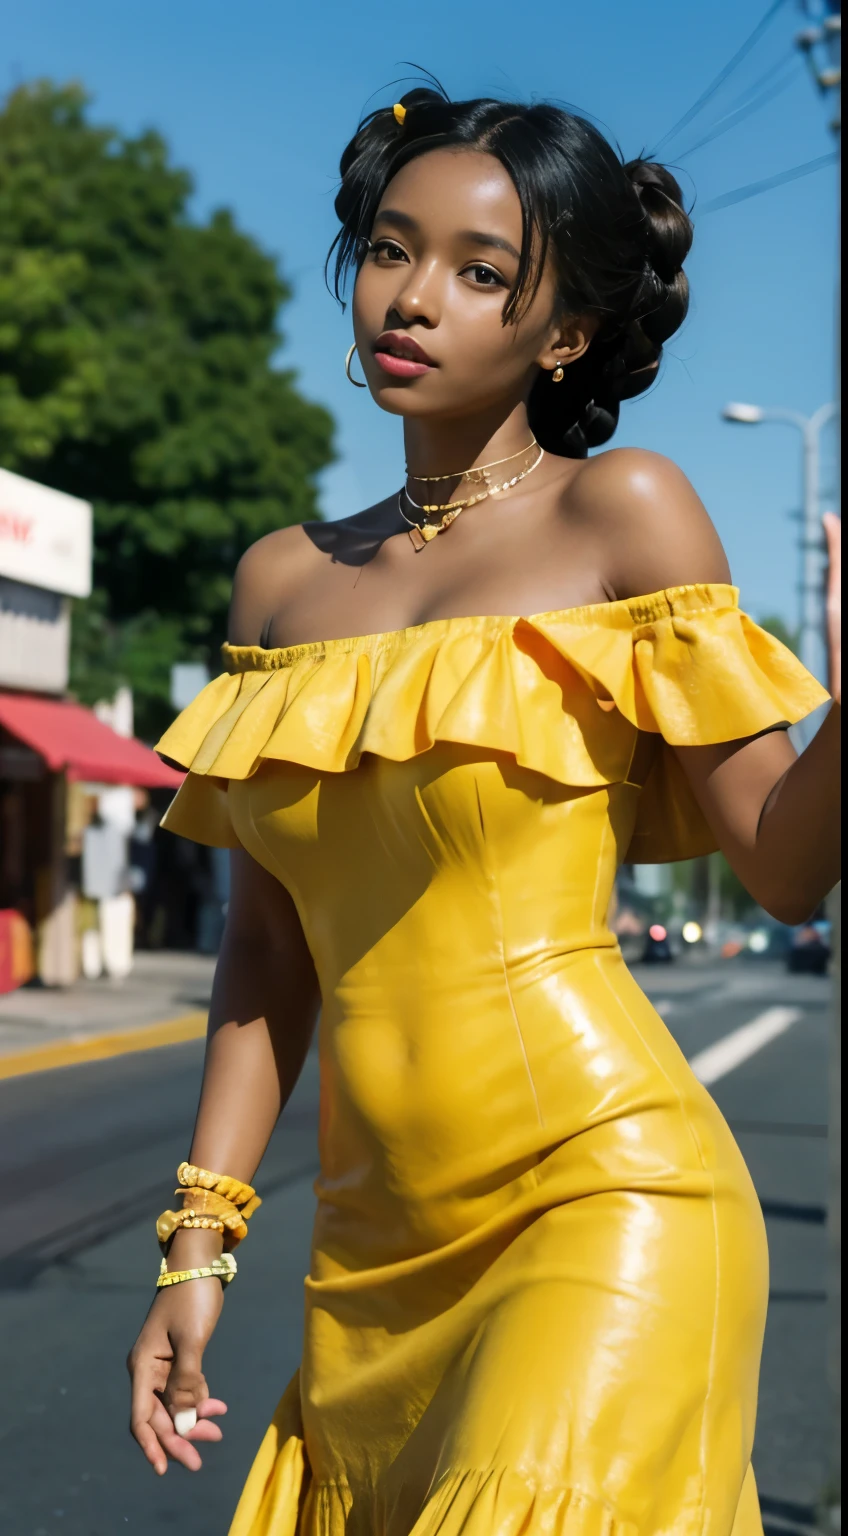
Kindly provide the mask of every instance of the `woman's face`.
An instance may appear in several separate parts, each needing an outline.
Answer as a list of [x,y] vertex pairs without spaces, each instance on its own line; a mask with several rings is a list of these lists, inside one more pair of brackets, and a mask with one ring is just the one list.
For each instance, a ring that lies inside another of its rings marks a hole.
[[[372,225],[371,246],[357,277],[353,302],[354,335],[367,382],[378,405],[391,412],[413,417],[474,414],[501,400],[510,406],[525,398],[540,366],[553,367],[565,345],[579,340],[573,331],[564,330],[553,271],[548,263],[535,296],[516,323],[503,324],[503,309],[517,273],[522,236],[521,206],[513,181],[497,159],[479,151],[442,149],[423,154],[404,167],[387,186]],[[571,355],[586,349],[578,344]]]

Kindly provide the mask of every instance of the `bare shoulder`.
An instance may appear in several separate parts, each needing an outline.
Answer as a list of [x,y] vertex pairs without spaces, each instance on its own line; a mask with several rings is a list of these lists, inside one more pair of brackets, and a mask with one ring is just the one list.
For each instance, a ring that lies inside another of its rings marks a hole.
[[343,519],[296,524],[270,533],[251,546],[240,559],[234,578],[228,628],[229,643],[239,645],[266,645],[270,634],[287,628],[287,620],[294,612],[296,631],[308,620],[312,605],[326,605],[330,573],[344,566],[360,565],[373,557],[388,534],[397,531],[396,496]]
[[276,530],[258,540],[241,557],[235,572],[228,624],[228,640],[233,645],[257,645],[262,643],[262,637],[269,619],[303,578],[314,548],[304,535],[303,526],[298,524]]
[[617,598],[637,596],[670,587],[702,582],[715,583],[730,581],[729,563],[711,518],[687,476],[670,459],[651,451],[622,447],[604,452],[586,460],[570,484],[569,500],[582,517],[587,517],[598,531],[607,569],[601,574]]

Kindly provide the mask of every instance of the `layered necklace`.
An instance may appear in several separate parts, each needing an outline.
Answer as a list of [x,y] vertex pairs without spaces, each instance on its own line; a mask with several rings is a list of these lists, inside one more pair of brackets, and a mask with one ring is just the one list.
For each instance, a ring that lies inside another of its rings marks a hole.
[[[506,458],[459,472],[432,476],[412,475],[407,468],[407,481],[411,479],[424,485],[452,480],[466,481],[470,487],[483,485],[481,491],[445,503],[421,504],[415,501],[405,485],[398,497],[399,514],[408,525],[408,535],[417,553],[439,534],[445,532],[464,511],[493,495],[509,490],[533,472],[543,460],[544,452],[533,437],[531,443]],[[533,460],[508,478],[494,484],[491,478],[492,472],[523,458],[537,450]],[[419,517],[409,517],[404,509],[405,504]]]

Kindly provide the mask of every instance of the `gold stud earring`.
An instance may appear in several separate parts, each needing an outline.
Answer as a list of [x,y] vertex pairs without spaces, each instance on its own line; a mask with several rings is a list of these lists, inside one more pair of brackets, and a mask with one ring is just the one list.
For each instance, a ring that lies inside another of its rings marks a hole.
[[357,344],[354,342],[347,352],[345,360],[345,372],[349,381],[354,387],[363,388],[367,388],[367,384],[361,381],[357,381],[352,375],[351,368],[353,357],[357,350]]
[[555,367],[551,375],[552,381],[555,385],[563,381],[564,375],[564,367],[562,362],[558,362]]

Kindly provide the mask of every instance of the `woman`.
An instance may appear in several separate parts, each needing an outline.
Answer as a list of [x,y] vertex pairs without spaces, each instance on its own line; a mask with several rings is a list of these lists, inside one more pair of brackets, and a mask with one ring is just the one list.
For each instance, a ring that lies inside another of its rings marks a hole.
[[[684,261],[692,236],[676,180],[657,164],[621,161],[590,123],[551,106],[461,102],[419,89],[366,119],[342,157],[336,280],[354,270],[353,329],[364,379],[380,407],[403,418],[409,476],[400,494],[338,524],[282,529],[250,549],[237,569],[224,674],[167,731],[159,751],[190,771],[165,821],[177,833],[232,848],[232,897],[216,976],[200,1111],[184,1183],[195,1217],[166,1216],[167,1274],[205,1267],[243,1230],[252,1176],[301,1067],[321,1000],[321,1165],[301,1371],[286,1393],[251,1472],[231,1529],[238,1536],[655,1536],[762,1532],[750,1459],[767,1288],[766,1244],[757,1198],[728,1127],[625,967],[606,919],[618,863],[690,857],[720,846],[754,898],[787,923],[806,917],[837,879],[838,708],[798,760],[784,730],[827,697],[790,654],[740,613],[719,539],[687,479],[663,457],[627,449],[585,456],[614,433],[620,401],[647,388],[688,305]],[[221,1437],[201,1365],[228,1276],[163,1286],[132,1354],[134,1435],[158,1473],[169,1456],[196,1470],[198,1442]]]

